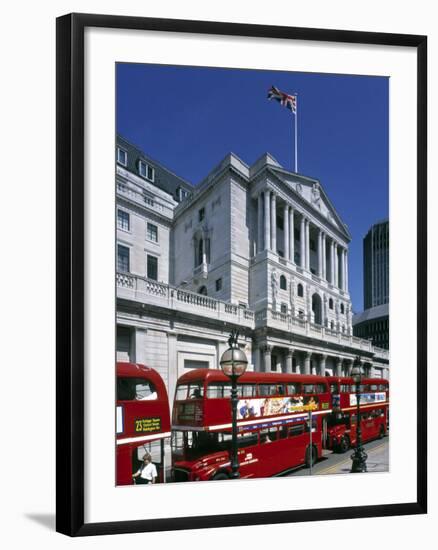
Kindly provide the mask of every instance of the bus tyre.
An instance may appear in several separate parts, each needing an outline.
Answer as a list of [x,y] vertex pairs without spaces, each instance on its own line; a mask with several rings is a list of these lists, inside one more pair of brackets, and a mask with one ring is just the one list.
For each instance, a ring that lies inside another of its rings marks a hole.
[[228,475],[222,472],[221,472],[217,474],[211,479],[214,480],[227,480],[229,479]]
[[347,436],[342,436],[339,442],[338,448],[338,452],[341,453],[345,453],[350,448],[350,444],[349,440]]
[[307,447],[306,451],[305,460],[305,466],[308,468],[313,467],[315,465],[317,458],[317,452],[316,448],[313,446],[311,447]]

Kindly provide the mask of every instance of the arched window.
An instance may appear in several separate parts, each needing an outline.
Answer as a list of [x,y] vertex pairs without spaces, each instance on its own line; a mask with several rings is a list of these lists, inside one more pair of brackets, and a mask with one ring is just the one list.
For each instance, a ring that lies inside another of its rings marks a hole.
[[329,300],[329,308],[332,309],[333,309],[333,300],[331,297]]
[[198,291],[199,294],[207,296],[207,290],[206,286],[201,286]]
[[280,289],[285,290],[287,290],[287,284],[286,277],[283,275],[281,275],[280,278]]
[[344,314],[344,304],[342,303],[341,302],[340,309],[341,314]]
[[298,284],[297,289],[297,294],[299,297],[303,297],[304,293],[303,292],[303,286],[302,284]]
[[330,326],[331,330],[334,330],[334,321],[331,321]]

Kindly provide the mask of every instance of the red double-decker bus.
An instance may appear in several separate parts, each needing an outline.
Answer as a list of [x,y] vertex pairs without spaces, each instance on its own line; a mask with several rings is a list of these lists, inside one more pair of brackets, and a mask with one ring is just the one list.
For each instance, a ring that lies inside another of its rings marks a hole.
[[[239,470],[241,478],[264,477],[273,476],[301,465],[311,466],[321,456],[323,435],[327,416],[331,413],[329,386],[326,377],[286,374],[247,372],[238,379],[238,399],[237,413]],[[194,481],[227,479],[231,473],[230,458],[232,434],[230,394],[231,396],[231,381],[219,370],[196,369],[185,374],[178,380],[173,408],[172,425],[172,448],[173,480],[178,481]]]
[[146,453],[150,454],[157,470],[157,482],[165,482],[164,446],[166,439],[169,440],[171,434],[169,405],[167,392],[163,381],[159,374],[153,369],[143,365],[130,363],[117,363],[117,393],[116,416],[116,485],[128,485],[134,483],[132,475],[141,467],[143,457]]
[[[328,418],[327,447],[338,452],[346,452],[351,446],[356,446],[357,408],[356,387],[352,377],[336,377],[330,376],[326,378],[330,385],[332,415]],[[389,382],[385,379],[364,378],[361,382],[360,389],[360,410],[362,442],[384,437],[388,429],[389,399]]]

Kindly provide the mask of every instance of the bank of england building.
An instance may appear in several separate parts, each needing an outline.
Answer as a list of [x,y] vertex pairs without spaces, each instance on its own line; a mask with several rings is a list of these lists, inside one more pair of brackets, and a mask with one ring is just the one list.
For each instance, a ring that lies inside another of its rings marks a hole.
[[185,181],[119,135],[116,148],[117,259],[116,287],[117,295],[117,359],[144,363],[158,371],[165,381],[172,397],[177,378],[191,368],[217,368],[231,329],[240,328],[239,343],[247,356],[252,370],[265,371],[345,375],[349,373],[354,359],[359,355],[367,375],[379,377],[389,377],[389,352],[353,335],[352,326],[352,308],[348,284],[348,246],[352,237],[318,180],[286,170],[270,154],[265,154],[251,166],[230,152],[197,186]]

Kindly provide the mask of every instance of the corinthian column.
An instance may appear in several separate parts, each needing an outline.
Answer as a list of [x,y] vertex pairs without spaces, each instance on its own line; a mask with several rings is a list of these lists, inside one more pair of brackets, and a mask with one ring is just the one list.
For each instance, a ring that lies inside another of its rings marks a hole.
[[322,232],[320,229],[318,232],[318,275],[321,279],[322,277],[323,270],[322,259]]
[[333,286],[334,284],[334,276],[335,278],[334,272],[335,274],[334,265],[334,242],[332,239],[330,242],[330,282]]
[[274,253],[277,253],[276,234],[276,197],[275,193],[272,193],[271,198],[271,248]]
[[290,261],[295,264],[294,251],[294,241],[295,237],[294,230],[294,211],[292,207],[291,207],[289,211],[289,233],[290,231],[289,240],[290,251],[289,253]]
[[269,250],[271,245],[270,242],[270,194],[269,190],[265,190],[264,193],[264,249]]
[[310,224],[309,220],[306,220],[306,269],[310,271]]
[[259,193],[257,199],[258,203],[257,224],[257,252],[261,252],[263,249],[263,200],[262,193]]
[[301,217],[300,232],[300,265],[303,269],[305,266],[305,220],[304,216]]
[[338,251],[338,246],[336,242],[334,245],[334,285],[339,288],[339,267],[338,260],[339,262]]
[[289,254],[290,250],[289,241],[289,207],[286,203],[284,206],[284,256],[286,260],[289,260]]
[[327,234],[323,233],[322,238],[322,278],[327,281],[326,264],[326,235]]
[[345,290],[347,293],[348,291],[348,253],[347,248],[345,251]]

